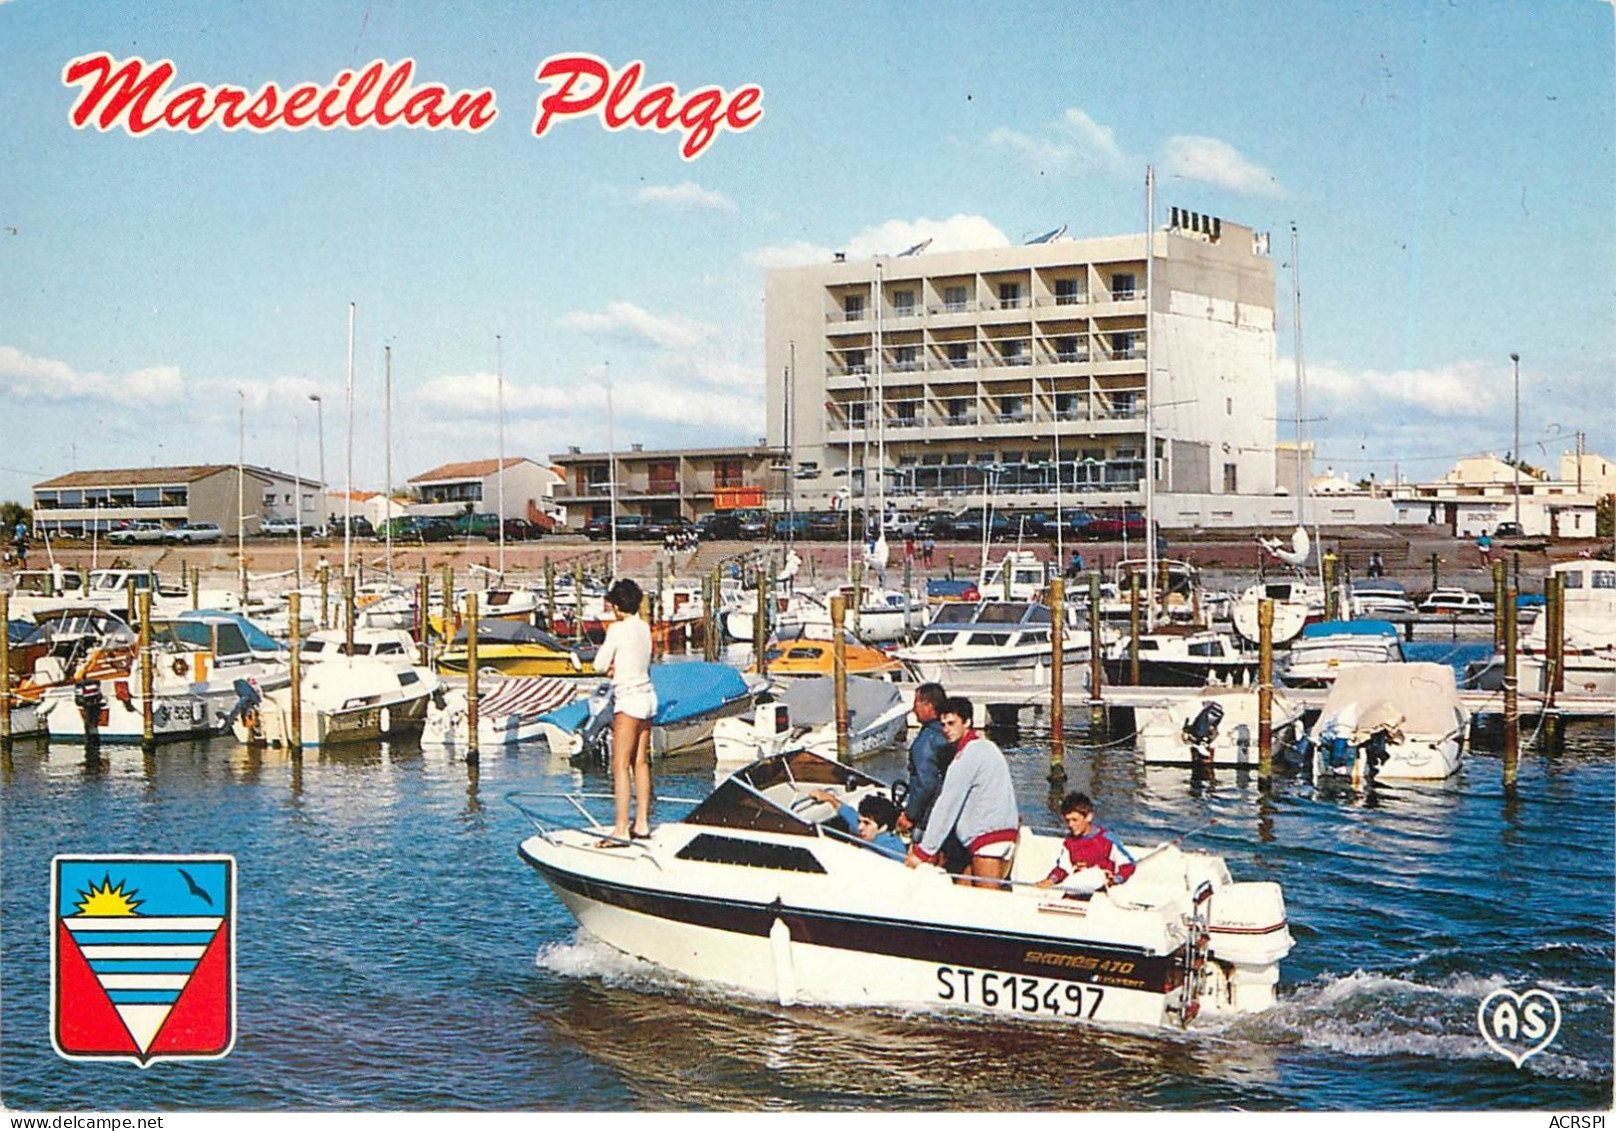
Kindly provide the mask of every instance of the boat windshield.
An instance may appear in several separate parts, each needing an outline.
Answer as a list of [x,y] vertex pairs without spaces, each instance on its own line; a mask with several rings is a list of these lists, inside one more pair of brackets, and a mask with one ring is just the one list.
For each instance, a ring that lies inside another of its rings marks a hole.
[[818,826],[792,813],[787,806],[800,795],[798,787],[832,787],[845,788],[879,783],[858,771],[805,751],[762,760],[732,775],[687,816],[684,823],[808,836],[818,836]]

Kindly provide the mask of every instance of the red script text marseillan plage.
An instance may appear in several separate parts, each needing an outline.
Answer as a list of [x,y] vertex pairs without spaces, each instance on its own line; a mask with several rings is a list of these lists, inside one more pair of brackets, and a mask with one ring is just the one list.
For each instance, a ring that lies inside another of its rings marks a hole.
[[[74,128],[121,129],[136,137],[160,130],[196,133],[212,125],[224,131],[260,132],[404,127],[481,133],[497,119],[496,94],[491,88],[455,91],[438,82],[416,82],[415,60],[374,60],[362,68],[343,70],[330,83],[264,84],[253,90],[228,84],[174,86],[177,69],[171,60],[119,59],[102,51],[74,58],[63,67],[62,82],[81,91],[68,114]],[[573,53],[552,55],[539,64],[535,77],[549,88],[538,100],[532,134],[540,138],[565,119],[595,117],[607,131],[634,129],[680,135],[680,156],[689,161],[703,153],[720,131],[745,132],[763,118],[761,87],[748,83],[731,91],[707,85],[682,94],[674,84],[663,83],[640,89],[645,66],[637,59],[618,71],[595,55]]]

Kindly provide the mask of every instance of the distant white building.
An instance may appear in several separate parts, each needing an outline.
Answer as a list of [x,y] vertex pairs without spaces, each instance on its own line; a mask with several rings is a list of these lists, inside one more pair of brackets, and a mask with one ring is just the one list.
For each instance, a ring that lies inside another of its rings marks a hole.
[[1439,526],[1458,536],[1472,537],[1496,530],[1501,523],[1518,521],[1528,537],[1591,538],[1596,535],[1596,509],[1599,498],[1616,492],[1616,469],[1600,456],[1584,454],[1581,459],[1582,479],[1577,479],[1578,457],[1571,452],[1561,459],[1561,478],[1551,479],[1543,472],[1517,468],[1489,453],[1460,459],[1441,479],[1430,483],[1402,483],[1392,492],[1398,522]]
[[502,518],[522,518],[550,530],[565,523],[565,513],[555,503],[555,488],[564,481],[555,469],[525,457],[508,457],[503,462],[493,459],[446,464],[415,476],[408,481],[419,500],[408,507],[409,514],[453,517],[464,513],[500,514]]
[[257,535],[264,518],[319,520],[320,482],[261,467],[212,464],[163,467],[74,471],[33,485],[32,509],[36,533],[87,535],[93,530],[104,532],[133,521],[155,521],[168,528],[195,521],[213,521],[231,537],[236,533],[239,515],[244,535]]

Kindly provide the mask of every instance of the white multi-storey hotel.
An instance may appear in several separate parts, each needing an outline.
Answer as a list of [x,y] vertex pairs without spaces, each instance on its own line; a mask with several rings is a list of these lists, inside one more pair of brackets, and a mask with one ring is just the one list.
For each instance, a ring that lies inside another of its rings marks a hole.
[[911,495],[920,506],[991,497],[999,505],[1046,508],[1055,502],[1057,465],[1066,506],[1142,503],[1147,452],[1155,452],[1155,491],[1199,498],[1198,511],[1219,496],[1275,496],[1275,270],[1266,233],[1172,208],[1169,223],[1148,237],[1140,234],[931,254],[918,253],[775,270],[767,278],[768,444],[792,450],[798,506],[857,505],[884,452],[888,497]]

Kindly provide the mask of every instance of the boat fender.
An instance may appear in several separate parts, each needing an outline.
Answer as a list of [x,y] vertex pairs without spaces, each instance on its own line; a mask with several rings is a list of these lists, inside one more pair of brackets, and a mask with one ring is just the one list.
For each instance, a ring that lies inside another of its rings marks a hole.
[[389,707],[382,707],[379,713],[378,720],[379,729],[382,734],[387,734],[391,729],[391,712]]
[[175,675],[180,676],[185,676],[189,672],[189,667],[186,661],[183,657],[177,657],[173,660],[172,669]]
[[[777,916],[773,921],[769,933],[770,944],[775,969],[778,1002],[783,1006],[791,1006],[796,1004],[797,997],[790,929],[783,919]],[[777,897],[772,908],[778,910],[782,904]]]

